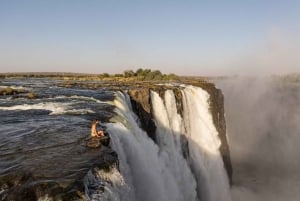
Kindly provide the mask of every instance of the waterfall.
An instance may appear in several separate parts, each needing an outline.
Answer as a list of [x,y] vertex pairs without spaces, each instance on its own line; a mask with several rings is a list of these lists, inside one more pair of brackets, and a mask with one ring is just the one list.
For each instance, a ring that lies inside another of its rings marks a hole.
[[168,90],[165,94],[165,99],[167,104],[167,108],[164,104],[163,101],[160,97],[156,92],[151,92],[151,99],[153,110],[154,117],[157,128],[156,135],[157,133],[157,142],[159,147],[160,153],[164,161],[167,165],[168,170],[172,175],[175,180],[178,190],[181,192],[182,196],[181,200],[197,200],[196,183],[195,179],[189,167],[188,162],[184,159],[181,148],[180,140],[180,136],[184,131],[181,123],[182,121],[181,117],[177,114],[175,97],[172,91]]
[[176,184],[175,179],[170,173],[163,157],[159,152],[159,148],[138,125],[135,115],[130,108],[130,103],[126,97],[126,95],[118,92],[115,102],[116,107],[116,112],[122,120],[122,123],[117,123],[108,125],[108,131],[112,137],[112,147],[116,150],[119,155],[120,165],[120,170],[124,177],[126,184],[128,191],[127,196],[121,196],[122,200],[141,201],[139,200],[149,201],[158,200],[162,201],[177,200],[183,200],[180,190]]
[[227,176],[219,150],[220,145],[221,143],[216,129],[213,122],[209,107],[209,94],[201,88],[191,86],[187,86],[183,91],[184,118],[184,122],[186,130],[185,134],[188,138],[189,148],[191,167],[195,175],[198,182],[197,188],[201,200],[216,201],[227,201],[231,200],[230,197],[229,184]]
[[[199,88],[190,86],[186,86],[182,89],[183,101],[183,116],[178,113],[176,105],[176,99],[172,90],[166,90],[163,99],[153,90],[150,94],[153,117],[157,128],[156,133],[157,139],[156,143],[148,137],[147,133],[140,128],[138,118],[132,110],[129,96],[125,93],[117,92],[114,103],[117,116],[112,120],[117,123],[110,123],[106,125],[112,139],[112,147],[118,154],[120,162],[120,171],[123,176],[125,185],[118,187],[118,198],[123,201],[151,201],[155,200],[162,201],[230,201],[228,180],[219,151],[220,141],[209,110],[209,96],[207,92]],[[182,147],[182,141],[183,137],[188,143],[188,147]],[[188,150],[189,154],[188,158],[184,153],[184,148]]]

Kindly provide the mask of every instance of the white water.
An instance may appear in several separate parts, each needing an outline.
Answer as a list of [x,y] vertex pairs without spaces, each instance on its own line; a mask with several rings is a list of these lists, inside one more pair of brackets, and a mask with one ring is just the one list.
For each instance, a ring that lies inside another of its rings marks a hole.
[[[182,90],[184,105],[184,111],[183,118],[177,113],[175,97],[172,91],[166,91],[164,101],[156,92],[151,92],[151,99],[154,118],[157,128],[157,144],[155,144],[139,126],[137,117],[132,111],[128,95],[118,92],[114,103],[116,107],[115,113],[119,114],[115,118],[116,123],[107,124],[107,129],[111,136],[113,149],[117,151],[120,162],[120,171],[123,175],[125,184],[119,187],[117,194],[114,197],[124,201],[151,201],[155,200],[160,201],[181,201],[185,200],[190,201],[196,200],[207,201],[230,201],[229,186],[227,177],[219,151],[220,141],[209,110],[208,93],[201,89],[195,87],[187,86]],[[188,159],[184,159],[181,148],[180,135],[184,135],[188,142],[190,155]]]
[[203,89],[191,86],[187,86],[183,91],[184,120],[186,131],[185,135],[188,137],[191,166],[198,182],[199,182],[197,188],[202,200],[215,201],[227,201],[231,200],[230,195],[228,179],[219,150],[219,147],[221,143],[216,129],[213,123],[212,116],[209,110],[209,94],[205,91]]
[[122,188],[125,185],[123,176],[122,176],[115,166],[109,171],[95,169],[93,174],[91,170],[90,170],[84,179],[84,183],[86,192],[85,191],[86,200],[94,201],[103,200],[115,201],[119,201],[121,200],[120,196],[123,195]]
[[13,85],[9,86],[0,85],[0,88],[5,88],[3,89],[7,88],[11,88],[15,90],[30,90],[31,88],[21,86],[17,86]]
[[116,112],[121,116],[124,121],[108,127],[108,131],[111,135],[113,140],[113,147],[118,153],[120,161],[120,170],[124,177],[129,190],[128,195],[126,196],[122,196],[122,200],[134,201],[135,200],[151,201],[156,200],[161,201],[178,200],[182,200],[182,193],[176,184],[176,180],[170,172],[165,160],[163,156],[159,153],[159,149],[158,147],[137,124],[136,117],[129,105],[128,99],[124,95],[119,92],[114,104],[117,106]]
[[67,99],[65,98],[72,99],[76,99],[86,101],[90,101],[98,103],[106,103],[106,102],[93,98],[94,97],[82,96],[74,95],[70,96],[66,96],[60,95],[62,96],[57,96],[51,99]]
[[156,92],[151,92],[151,99],[155,121],[157,128],[156,134],[161,156],[163,157],[169,171],[175,179],[176,185],[183,197],[178,200],[197,200],[196,183],[195,179],[192,173],[187,161],[183,157],[181,148],[180,139],[180,134],[184,134],[184,129],[182,124],[182,120],[180,116],[177,112],[176,104],[174,95],[172,91],[166,91],[165,95],[166,107],[163,102],[163,101],[160,97]]
[[0,107],[0,110],[46,110],[51,111],[50,114],[51,115],[66,114],[82,114],[93,113],[95,112],[90,109],[72,109],[72,104],[70,103],[50,102],[45,102],[47,103],[26,104],[3,107]]

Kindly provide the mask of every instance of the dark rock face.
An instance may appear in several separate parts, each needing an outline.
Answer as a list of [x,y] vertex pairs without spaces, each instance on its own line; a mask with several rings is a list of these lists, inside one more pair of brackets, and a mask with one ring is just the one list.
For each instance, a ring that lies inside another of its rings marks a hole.
[[[130,96],[133,109],[140,119],[142,128],[146,131],[150,138],[156,142],[156,138],[155,134],[156,128],[155,124],[153,120],[151,104],[150,95],[151,90],[158,92],[161,97],[163,97],[164,93],[167,89],[173,90],[176,100],[177,111],[182,115],[183,113],[183,108],[181,88],[180,87],[160,86],[155,86],[148,85],[139,88],[129,89],[128,92],[129,96]],[[227,140],[226,131],[226,126],[224,112],[224,98],[221,90],[217,89],[214,84],[206,82],[195,82],[191,83],[185,83],[200,87],[207,91],[210,95],[210,108],[212,115],[214,123],[219,134],[219,137],[221,141],[220,151],[224,164],[225,168],[227,172],[230,183],[232,183],[232,167],[229,148]],[[182,146],[185,147],[183,150],[188,150],[186,148],[188,145],[187,140],[182,140]],[[184,151],[183,155],[186,159],[189,157],[187,151]]]
[[232,177],[233,171],[231,162],[229,146],[228,144],[226,132],[226,124],[225,120],[224,103],[224,97],[220,89],[216,89],[215,87],[211,87],[211,88],[207,90],[210,95],[210,103],[213,120],[214,123],[219,134],[219,137],[221,141],[221,145],[219,149],[227,172],[230,183],[231,185],[232,183]]
[[153,118],[151,110],[150,90],[151,89],[144,88],[146,89],[133,89],[128,91],[128,93],[130,97],[133,111],[137,114],[141,122],[141,126],[147,133],[150,138],[154,141],[156,141],[156,137],[155,135],[156,127]]
[[103,146],[107,146],[107,148],[110,144],[110,138],[109,136],[106,136],[102,137],[91,137],[85,140],[85,145],[90,148],[98,148],[102,146],[103,144]]

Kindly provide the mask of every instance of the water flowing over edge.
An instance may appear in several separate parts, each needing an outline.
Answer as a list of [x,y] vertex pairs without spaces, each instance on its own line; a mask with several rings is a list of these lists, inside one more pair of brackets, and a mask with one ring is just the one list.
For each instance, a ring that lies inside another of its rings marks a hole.
[[[164,201],[172,200],[177,201],[185,200],[194,201],[230,201],[228,180],[219,151],[220,140],[212,119],[212,115],[209,109],[209,94],[202,89],[197,87],[180,85],[183,109],[182,114],[177,109],[177,100],[172,90],[167,90],[161,96],[155,91],[150,92],[152,116],[155,123],[157,140],[153,141],[145,131],[141,129],[139,117],[133,111],[129,94],[121,92],[115,92],[115,98],[113,102],[105,102],[115,106],[115,114],[110,123],[105,124],[107,131],[111,136],[112,142],[111,146],[118,153],[119,165],[106,170],[96,168],[90,169],[84,179],[85,193],[86,200],[141,201],[142,200],[149,201],[155,200]],[[25,104],[0,107],[0,110],[49,110],[51,115],[55,115],[71,113],[95,113],[88,108],[75,109],[73,104],[82,104],[81,100],[93,101],[99,104],[104,103],[93,98],[82,96],[59,96],[54,99],[74,99],[70,102],[53,102],[52,98],[48,98],[46,102],[34,101],[29,104]],[[51,198],[46,194],[38,200],[51,200]]]
[[116,107],[115,111],[117,115],[115,118],[116,123],[107,124],[108,130],[112,137],[112,148],[116,150],[119,156],[120,162],[120,171],[124,179],[124,183],[118,186],[117,195],[113,195],[114,200],[144,200],[148,201],[155,200],[194,200],[217,201],[230,201],[229,183],[219,151],[220,142],[209,108],[209,94],[201,88],[190,86],[184,86],[181,92],[183,96],[183,113],[181,117],[176,108],[176,100],[172,90],[167,90],[163,98],[160,97],[157,92],[151,91],[151,102],[153,110],[153,115],[156,126],[157,143],[154,143],[140,127],[138,121],[138,117],[134,114],[132,110],[129,96],[125,93],[117,92],[114,104]]

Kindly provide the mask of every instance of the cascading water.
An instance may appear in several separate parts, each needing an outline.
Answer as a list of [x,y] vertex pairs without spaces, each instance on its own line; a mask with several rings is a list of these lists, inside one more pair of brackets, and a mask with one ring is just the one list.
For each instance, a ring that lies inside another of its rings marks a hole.
[[169,107],[165,107],[163,101],[160,97],[156,92],[151,92],[151,99],[155,121],[157,128],[157,132],[156,130],[158,144],[160,151],[162,157],[168,168],[168,170],[172,175],[176,182],[176,186],[181,193],[182,197],[177,200],[197,200],[196,183],[195,179],[188,165],[188,162],[184,159],[181,148],[180,139],[180,134],[185,133],[181,124],[181,117],[177,114],[175,98],[172,91],[168,90],[165,95],[166,101]]
[[120,170],[125,179],[126,185],[125,190],[128,189],[125,196],[120,196],[122,200],[143,200],[147,201],[158,200],[162,201],[175,200],[183,200],[182,193],[176,184],[175,178],[173,176],[170,172],[165,160],[159,152],[159,148],[147,135],[139,126],[136,120],[136,117],[130,108],[128,100],[124,94],[118,93],[115,102],[117,108],[116,111],[123,121],[121,125],[121,123],[112,124],[108,125],[108,132],[111,133],[112,139],[112,147],[118,152],[120,163]]
[[[162,201],[179,201],[186,200],[190,201],[194,200],[209,201],[230,201],[229,184],[219,151],[220,141],[209,110],[209,94],[205,91],[199,88],[190,86],[184,86],[182,90],[183,100],[183,118],[178,114],[175,97],[173,91],[169,90],[165,92],[164,100],[154,91],[150,93],[154,120],[157,128],[156,132],[157,140],[157,144],[150,139],[145,131],[140,128],[137,116],[133,113],[128,95],[117,91],[114,103],[116,107],[115,111],[118,115],[113,119],[118,123],[111,123],[107,124],[107,129],[111,136],[112,140],[112,148],[117,151],[120,162],[120,171],[124,178],[125,185],[118,187],[117,196],[120,200],[131,201],[151,201],[155,200]],[[188,148],[189,157],[185,156],[181,141],[183,136],[188,142]]]
[[209,109],[209,94],[205,91],[203,89],[191,86],[187,86],[183,91],[183,99],[184,104],[183,114],[186,131],[185,135],[188,137],[191,168],[195,175],[198,184],[197,187],[198,193],[202,200],[216,201],[219,200],[225,201],[230,199],[229,183],[219,151],[220,142],[217,131],[213,123],[212,116]]

